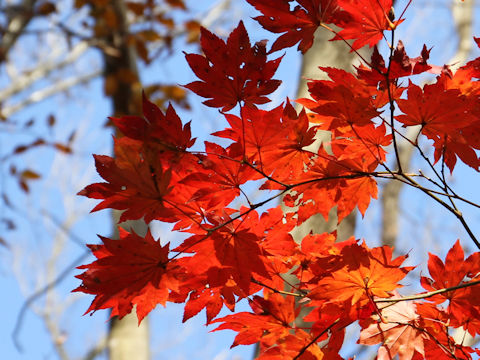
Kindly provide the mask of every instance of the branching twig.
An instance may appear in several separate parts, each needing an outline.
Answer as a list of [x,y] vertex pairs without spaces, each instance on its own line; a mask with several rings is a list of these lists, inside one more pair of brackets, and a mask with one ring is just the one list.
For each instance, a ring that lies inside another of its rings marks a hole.
[[275,293],[276,293],[289,296],[299,297],[303,298],[305,295],[300,294],[286,291],[278,290],[257,280],[252,278],[251,280],[252,282],[257,284],[270,290]]
[[103,352],[106,350],[107,344],[107,339],[106,337],[102,337],[95,346],[91,349],[90,349],[86,355],[83,360],[93,360]]
[[385,76],[386,83],[388,94],[389,100],[390,120],[390,124],[392,131],[392,137],[394,152],[396,158],[398,170],[399,173],[403,173],[402,166],[400,159],[399,149],[398,148],[395,130],[395,124],[394,126],[395,119],[394,115],[395,109],[394,100],[392,95],[391,88],[390,73],[394,50],[394,38],[395,30],[392,30],[391,41],[392,43],[390,49],[389,61],[387,70]]

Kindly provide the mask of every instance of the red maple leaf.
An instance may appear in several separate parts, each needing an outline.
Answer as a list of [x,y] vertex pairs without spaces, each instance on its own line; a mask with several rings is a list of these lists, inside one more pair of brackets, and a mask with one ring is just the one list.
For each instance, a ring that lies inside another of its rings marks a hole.
[[[374,170],[376,165],[386,160],[386,152],[385,148],[391,144],[392,140],[392,135],[386,133],[386,127],[383,123],[379,126],[375,127],[374,123],[363,126],[355,126],[347,132],[343,133],[343,137],[349,136],[349,139],[344,139],[341,137],[332,141],[332,147],[340,147],[342,148],[335,151],[340,154],[339,159],[340,160],[351,158],[356,159],[361,153],[365,163],[371,165]],[[352,141],[352,139],[357,139],[359,140]]]
[[111,119],[125,136],[115,139],[114,147],[115,157],[94,155],[97,172],[107,182],[90,184],[77,194],[97,199],[104,199],[92,211],[108,208],[124,210],[119,221],[134,220],[144,217],[147,222],[157,219],[169,222],[181,222],[180,227],[187,227],[197,219],[202,217],[203,210],[196,202],[190,201],[192,195],[187,188],[178,185],[178,181],[197,169],[197,158],[186,151],[196,142],[191,137],[190,123],[183,126],[173,107],[169,106],[165,114],[144,96],[143,101],[143,117],[135,116],[127,116]]
[[312,45],[314,38],[314,34],[316,30],[321,23],[329,23],[333,22],[335,17],[340,15],[337,0],[297,0],[298,5],[290,11],[290,4],[293,0],[246,0],[253,6],[264,15],[255,18],[265,29],[274,33],[283,33],[273,44],[270,52],[274,52],[289,47],[293,46],[299,42],[298,49],[304,54]]
[[357,78],[352,74],[342,70],[326,67],[320,67],[320,69],[326,72],[332,80],[312,80],[308,82],[308,89],[314,101],[307,99],[298,99],[297,101],[311,110],[325,118],[323,121],[330,125],[324,130],[329,130],[341,127],[348,127],[352,124],[363,126],[370,123],[379,113],[373,105],[372,96],[376,88]]
[[316,126],[309,126],[308,118],[304,111],[297,113],[288,100],[284,107],[280,106],[268,111],[246,107],[242,109],[241,118],[227,113],[226,118],[231,127],[213,134],[213,135],[233,140],[245,149],[245,155],[252,164],[266,175],[271,175],[278,181],[287,181],[303,171],[305,164],[309,164],[312,154],[304,149],[315,141]]
[[[196,229],[197,234],[190,237],[174,250],[189,253],[195,253],[192,257],[182,259],[182,265],[191,273],[197,275],[207,275],[209,286],[221,286],[232,280],[248,295],[255,292],[260,288],[251,282],[253,273],[265,277],[269,276],[263,261],[264,254],[260,245],[260,239],[255,233],[255,226],[258,222],[258,214],[253,211],[242,219],[233,219],[227,212],[233,213],[232,209],[224,209],[223,216],[219,215],[220,211],[207,215],[207,220],[211,225],[204,225]],[[245,212],[246,208],[241,208],[239,212]],[[209,227],[213,230],[208,231]]]
[[[173,106],[169,105],[165,114],[143,94],[143,117],[137,116],[125,116],[118,118],[112,117],[110,118],[113,122],[124,135],[132,139],[145,143],[146,146],[155,147],[158,152],[182,153],[194,144],[195,140],[191,138],[190,121],[183,126],[181,120],[178,116]],[[161,158],[165,158],[165,154]]]
[[428,137],[433,139],[438,136],[443,137],[443,135],[455,130],[466,126],[475,119],[471,111],[472,103],[456,89],[445,89],[441,82],[425,85],[423,90],[418,86],[410,82],[408,88],[408,99],[402,99],[396,100],[400,109],[404,114],[396,116],[396,119],[406,126],[422,125],[422,132]]
[[453,74],[445,74],[438,79],[445,87],[445,89],[456,89],[464,96],[473,100],[471,104],[472,106],[471,112],[475,116],[475,120],[470,122],[464,127],[455,131],[452,131],[445,135],[444,141],[437,141],[434,143],[435,149],[435,162],[443,156],[446,164],[452,172],[458,157],[466,164],[477,170],[480,168],[480,159],[475,151],[480,149],[480,123],[479,119],[480,109],[477,99],[480,89],[480,82],[471,79],[480,77],[480,73],[478,70],[480,67],[480,59],[475,59],[459,69]]
[[201,310],[206,307],[207,319],[207,324],[216,316],[217,316],[223,306],[223,302],[218,292],[213,292],[210,288],[206,288],[199,292],[195,291],[191,293],[188,301],[186,302],[184,311],[183,322],[187,321],[189,319],[197,314]]
[[372,53],[370,65],[372,66],[367,67],[363,64],[356,68],[357,70],[358,77],[369,84],[377,86],[379,82],[383,88],[386,86],[386,77],[388,72],[391,83],[401,77],[409,76],[422,73],[428,71],[433,67],[426,63],[428,61],[430,52],[424,44],[420,57],[410,58],[407,54],[402,41],[399,41],[390,60],[389,70],[386,66],[384,59],[380,54],[376,45],[375,45]]
[[198,155],[198,164],[197,171],[185,177],[181,182],[195,189],[192,199],[206,204],[207,208],[213,210],[217,207],[227,207],[240,193],[240,185],[250,180],[255,180],[259,178],[259,173],[252,168],[241,161],[243,153],[238,146],[232,146],[227,149],[225,149],[215,143],[205,142],[205,147],[206,155]]
[[339,159],[344,153],[348,154],[348,147],[341,143],[341,146],[332,146],[333,151],[342,150],[331,156],[322,146],[318,151],[318,158],[314,160],[313,164],[304,174],[300,174],[298,180],[301,185],[294,188],[301,196],[298,218],[300,223],[311,217],[314,213],[321,213],[326,220],[330,211],[333,207],[338,206],[338,223],[356,207],[364,214],[372,197],[377,198],[377,186],[374,179],[363,174],[373,170],[378,165],[378,161],[370,156],[365,158],[365,151],[353,153],[345,158]]
[[225,117],[231,127],[214,133],[213,135],[224,138],[230,139],[237,143],[245,153],[245,156],[254,164],[258,164],[262,170],[263,164],[262,156],[263,152],[268,151],[277,146],[284,138],[279,135],[282,124],[281,118],[283,110],[281,105],[269,111],[262,110],[255,108],[250,108],[246,107],[242,109],[241,117],[231,114],[225,114]]
[[91,264],[79,266],[78,269],[88,269],[76,277],[83,281],[81,285],[73,291],[77,291],[95,295],[95,298],[86,313],[107,308],[112,308],[111,316],[117,315],[121,318],[130,312],[135,304],[139,323],[159,303],[165,306],[170,290],[178,290],[179,282],[182,272],[174,260],[168,260],[169,245],[161,246],[159,241],[155,241],[149,231],[144,238],[134,232],[130,233],[119,227],[120,239],[116,240],[100,237],[104,245],[88,245],[97,259]]
[[[218,314],[225,303],[230,311],[234,311],[236,301],[235,296],[235,286],[228,286],[229,284],[217,287],[210,287],[207,283],[203,281],[198,284],[193,284],[189,283],[187,291],[189,292],[188,300],[183,299],[179,302],[186,302],[184,312],[182,323],[186,321],[199,313],[202,309],[206,308],[206,321],[208,325]],[[192,292],[191,289],[195,289]]]
[[352,45],[352,51],[360,48],[368,44],[371,48],[382,39],[384,30],[390,30],[396,26],[399,22],[393,23],[389,18],[390,9],[392,8],[393,0],[337,0],[340,6],[350,17],[347,21],[337,24],[344,29],[335,36],[333,40],[347,39],[355,39]]
[[480,131],[480,125],[476,111],[476,96],[469,97],[463,94],[456,88],[445,88],[443,77],[439,77],[436,83],[425,85],[423,89],[410,82],[408,89],[408,99],[397,99],[400,110],[405,114],[396,116],[397,120],[407,126],[422,125],[421,132],[430,139],[434,141],[436,162],[442,157],[452,172],[456,162],[456,156],[460,157],[465,163],[478,170],[480,163],[479,159],[474,150],[480,148],[477,136]]
[[104,199],[91,212],[109,208],[120,210],[125,210],[120,217],[120,222],[131,219],[135,220],[144,217],[146,222],[161,218],[167,221],[173,221],[172,215],[176,212],[164,200],[171,191],[171,173],[170,169],[164,169],[160,161],[149,163],[143,159],[147,157],[141,144],[126,137],[120,139],[116,139],[114,144],[115,158],[99,155],[94,155],[97,172],[108,182],[91,184],[77,194],[96,199]]
[[271,294],[265,299],[259,296],[255,296],[248,302],[254,313],[242,312],[216,319],[212,323],[222,322],[214,331],[226,329],[230,329],[238,332],[231,347],[239,345],[249,345],[260,341],[264,344],[271,346],[275,344],[277,340],[288,336],[294,324],[293,323],[298,313],[295,309],[295,302],[292,296],[284,298],[281,294]]
[[204,56],[196,54],[186,54],[186,59],[191,68],[201,81],[194,81],[184,86],[200,96],[210,99],[203,102],[207,106],[221,108],[225,112],[230,110],[242,101],[247,105],[262,104],[271,101],[265,96],[276,90],[282,81],[272,79],[280,63],[281,57],[268,62],[264,42],[256,43],[252,48],[246,29],[241,21],[237,28],[232,31],[226,43],[214,34],[203,28],[201,30],[201,44]]
[[[480,159],[475,149],[480,149],[480,145],[477,141],[480,133],[480,129],[475,129],[473,124],[461,130],[461,133],[453,132],[450,134],[444,134],[444,138],[436,137],[434,144],[435,151],[434,152],[434,163],[438,162],[443,156],[443,160],[452,173],[457,161],[457,157],[463,161],[466,164],[478,171],[480,168]],[[470,141],[470,137],[474,139],[474,142]]]
[[290,216],[284,213],[280,204],[276,207],[270,209],[262,214],[257,223],[253,228],[259,238],[263,238],[261,245],[262,249],[266,251],[267,255],[277,258],[283,258],[288,259],[298,246],[289,232],[295,227],[296,223]]

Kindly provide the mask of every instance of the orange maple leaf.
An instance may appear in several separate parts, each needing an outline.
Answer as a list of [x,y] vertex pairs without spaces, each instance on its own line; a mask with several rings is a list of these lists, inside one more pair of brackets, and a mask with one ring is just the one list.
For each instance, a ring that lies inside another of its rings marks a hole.
[[260,348],[261,353],[257,360],[320,360],[324,359],[339,360],[342,358],[337,354],[327,354],[331,356],[329,358],[322,347],[322,350],[318,344],[319,343],[312,343],[315,339],[312,334],[300,329],[295,329],[295,334],[290,334],[278,341],[278,344],[268,348],[261,343]]
[[318,281],[315,287],[308,296],[312,299],[333,302],[342,302],[349,301],[352,306],[357,303],[361,306],[371,302],[374,296],[383,297],[390,297],[392,291],[401,286],[397,283],[413,268],[400,266],[407,256],[402,256],[392,260],[392,248],[386,246],[369,249],[365,244],[352,244],[343,248],[339,256],[340,263],[339,268],[329,273]]
[[[464,261],[464,252],[458,240],[449,251],[447,255],[444,263],[436,255],[429,253],[428,267],[431,278],[421,276],[421,284],[426,290],[431,291],[457,286],[466,283],[471,282],[473,279],[478,280],[478,275],[480,271],[480,253],[478,252],[473,254]],[[447,292],[429,298],[430,301],[439,304],[449,300],[448,313],[454,326],[463,326],[468,327],[469,318],[478,318],[480,315],[480,303],[479,299],[480,291],[477,284],[475,287],[468,287]],[[471,329],[478,329],[474,327]]]

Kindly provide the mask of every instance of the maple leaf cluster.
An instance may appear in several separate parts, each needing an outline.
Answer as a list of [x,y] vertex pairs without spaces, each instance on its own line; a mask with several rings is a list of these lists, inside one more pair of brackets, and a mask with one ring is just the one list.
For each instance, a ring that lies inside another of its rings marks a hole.
[[[229,329],[238,332],[232,346],[260,343],[260,359],[339,359],[347,326],[360,324],[359,344],[380,345],[377,359],[452,359],[469,359],[480,352],[455,341],[450,335],[450,329],[463,328],[473,336],[480,333],[480,274],[480,252],[465,258],[460,242],[455,243],[444,262],[431,253],[428,260],[429,277],[422,276],[419,283],[427,291],[413,296],[400,296],[401,281],[415,268],[402,265],[408,255],[394,257],[391,246],[369,247],[367,243],[353,238],[337,242],[336,233],[310,234],[294,240],[291,231],[317,213],[326,219],[334,208],[339,223],[357,207],[362,216],[377,193],[377,177],[404,182],[424,191],[462,220],[462,214],[439,198],[443,194],[453,201],[462,199],[445,184],[435,191],[420,184],[402,170],[393,171],[388,167],[387,150],[398,156],[395,139],[404,135],[399,127],[418,126],[418,135],[410,144],[418,150],[421,139],[434,143],[433,162],[423,155],[431,167],[445,165],[453,172],[458,158],[478,172],[479,168],[480,131],[479,72],[480,57],[453,73],[448,66],[440,67],[428,64],[429,52],[425,45],[419,57],[409,58],[402,43],[392,48],[386,62],[376,46],[386,31],[394,31],[403,19],[394,20],[391,0],[298,0],[292,9],[292,0],[246,0],[263,14],[255,19],[266,29],[280,35],[267,53],[265,41],[252,45],[242,21],[225,41],[206,29],[200,30],[203,55],[186,53],[186,60],[199,80],[184,86],[207,100],[203,104],[220,109],[228,125],[212,134],[213,140],[204,142],[204,151],[195,150],[189,122],[184,124],[171,105],[164,111],[143,97],[143,116],[127,116],[111,119],[122,134],[115,139],[114,157],[95,155],[96,169],[105,182],[88,185],[79,194],[102,201],[92,211],[109,208],[123,211],[119,221],[143,219],[148,223],[157,220],[174,224],[172,229],[185,235],[181,242],[170,244],[121,229],[119,241],[101,237],[102,245],[89,245],[96,261],[82,266],[81,285],[76,290],[96,296],[87,312],[111,307],[113,316],[123,317],[135,307],[139,322],[158,304],[185,303],[183,322],[205,309],[207,324],[219,324],[215,331]],[[332,40],[352,40],[352,52],[366,44],[374,48],[370,60],[362,59],[353,72],[321,66],[330,80],[309,80],[310,98],[295,100],[303,108],[297,111],[289,100],[269,110],[259,108],[281,83],[273,77],[283,57],[269,60],[269,54],[296,44],[303,53],[309,49],[318,26],[332,32],[331,23],[340,28]],[[422,86],[414,84],[410,76],[428,72],[437,73],[435,82]],[[252,311],[235,313],[236,304],[246,298]],[[332,139],[319,145],[316,135],[329,130]],[[285,274],[295,275],[297,284],[286,282]],[[223,307],[234,313],[218,318]],[[280,197],[281,204],[261,211]],[[265,195],[259,202],[252,201],[258,192]],[[300,312],[303,307],[311,308],[307,316]],[[300,319],[309,327],[296,325]]]

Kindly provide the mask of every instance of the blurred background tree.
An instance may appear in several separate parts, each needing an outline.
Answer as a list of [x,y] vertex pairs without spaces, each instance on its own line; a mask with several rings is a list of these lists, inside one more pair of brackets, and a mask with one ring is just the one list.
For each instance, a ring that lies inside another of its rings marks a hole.
[[[71,332],[62,322],[73,300],[59,285],[86,256],[86,251],[74,260],[71,256],[71,243],[83,246],[86,242],[78,230],[89,206],[73,196],[93,173],[86,174],[84,167],[89,167],[90,153],[101,151],[92,141],[110,131],[107,117],[141,113],[141,91],[161,107],[171,102],[178,108],[190,109],[185,91],[173,76],[166,76],[167,70],[142,82],[142,75],[179,54],[180,50],[198,42],[200,24],[207,26],[222,23],[229,0],[188,7],[183,0],[147,1],[100,0],[54,1],[23,0],[3,2],[0,17],[0,60],[2,68],[0,99],[0,159],[1,183],[0,224],[3,228],[0,244],[12,251],[5,253],[27,300],[18,315],[13,333],[13,341],[21,353],[30,343],[22,338],[25,316],[32,309],[44,324],[57,357],[63,359],[80,358],[80,354],[70,354],[66,346]],[[109,359],[150,359],[148,321],[139,328],[133,315],[120,321],[110,320],[108,334],[97,339],[90,349],[84,348],[84,358],[91,359],[107,351]],[[25,227],[35,227],[35,240],[16,241],[25,237]],[[131,224],[139,233],[146,232],[145,224]],[[42,201],[42,194],[49,194],[50,201]],[[103,107],[101,114],[93,110],[99,106]],[[3,271],[11,272],[8,264]],[[108,142],[101,140],[104,148]],[[79,116],[71,116],[71,110]]]

